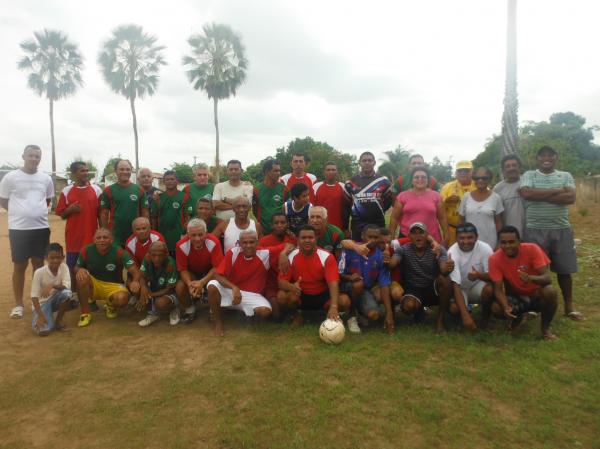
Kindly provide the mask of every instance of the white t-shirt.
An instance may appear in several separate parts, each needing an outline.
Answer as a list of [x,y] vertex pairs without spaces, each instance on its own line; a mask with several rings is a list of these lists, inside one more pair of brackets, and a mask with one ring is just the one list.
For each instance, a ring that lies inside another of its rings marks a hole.
[[[213,201],[217,200],[219,201],[226,200],[230,201],[239,196],[247,197],[252,205],[253,191],[253,187],[251,183],[243,180],[240,185],[234,187],[227,181],[215,185],[212,198]],[[233,210],[216,210],[216,217],[222,220],[227,220],[234,217],[234,213]]]
[[62,262],[58,269],[56,276],[51,272],[47,265],[37,269],[34,273],[31,288],[31,298],[38,298],[39,303],[45,303],[51,295],[56,292],[52,291],[50,296],[42,297],[41,294],[44,288],[49,285],[55,285],[62,284],[67,289],[71,289],[71,280],[68,266]]
[[448,251],[455,263],[455,268],[450,275],[450,279],[457,284],[460,285],[462,290],[468,291],[477,281],[472,281],[468,279],[468,274],[474,267],[478,272],[488,273],[488,261],[493,252],[492,248],[486,243],[478,239],[472,251],[468,252],[463,252],[459,247],[457,242],[453,244]]
[[29,174],[20,169],[17,169],[6,174],[0,183],[0,198],[4,198],[9,200],[8,218],[8,229],[19,230],[43,229],[49,227],[48,218],[48,208],[47,199],[54,197],[54,188],[51,177],[44,173],[39,171],[33,174]]
[[460,215],[464,217],[466,222],[470,222],[476,226],[478,232],[479,240],[487,243],[494,249],[497,243],[497,232],[495,222],[495,216],[501,214],[504,210],[502,200],[498,194],[494,192],[484,201],[477,201],[473,199],[470,191],[463,196],[458,210]]

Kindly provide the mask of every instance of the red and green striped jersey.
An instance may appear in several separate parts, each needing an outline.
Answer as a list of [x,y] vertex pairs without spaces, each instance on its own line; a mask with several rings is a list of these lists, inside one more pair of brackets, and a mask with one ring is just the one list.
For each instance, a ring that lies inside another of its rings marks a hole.
[[100,209],[110,209],[109,223],[114,239],[114,243],[121,246],[125,243],[127,239],[132,233],[132,221],[136,218],[141,216],[142,209],[149,209],[148,200],[142,187],[136,184],[132,183],[126,186],[122,186],[116,183],[105,188],[100,198]]
[[106,254],[101,254],[94,244],[87,245],[81,251],[77,263],[78,267],[87,269],[93,277],[101,281],[123,284],[123,269],[127,269],[134,265],[135,263],[127,251],[113,243]]
[[172,257],[168,256],[160,267],[156,267],[151,260],[145,259],[142,264],[140,270],[147,283],[151,293],[161,290],[170,286],[174,287],[177,281],[178,277],[175,260]]
[[319,237],[317,240],[317,245],[333,254],[336,250],[342,249],[341,243],[344,238],[344,233],[341,229],[336,226],[332,224],[327,224],[326,230],[323,236]]
[[157,219],[157,229],[165,238],[169,251],[174,251],[176,244],[186,232],[184,225],[186,221],[186,208],[189,202],[189,196],[182,191],[170,192],[165,191],[152,201],[151,212],[151,216]]
[[257,219],[260,223],[263,229],[264,234],[269,234],[272,232],[271,227],[271,220],[274,213],[282,211],[285,198],[287,194],[287,187],[284,185],[279,183],[272,187],[267,187],[264,183],[260,183],[258,186],[254,187],[254,199],[255,197],[254,213]]

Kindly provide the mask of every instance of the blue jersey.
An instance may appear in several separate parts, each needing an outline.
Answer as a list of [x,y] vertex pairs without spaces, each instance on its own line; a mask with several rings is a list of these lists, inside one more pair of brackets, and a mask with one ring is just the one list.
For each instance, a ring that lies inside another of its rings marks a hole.
[[371,252],[367,258],[360,255],[353,250],[345,249],[340,260],[338,265],[340,274],[349,275],[356,273],[362,277],[365,288],[370,289],[376,284],[380,286],[387,286],[391,284],[390,271],[383,261],[383,252],[377,247],[375,251]]
[[310,202],[302,209],[299,211],[294,210],[293,204],[293,200],[290,199],[284,203],[284,212],[287,218],[289,229],[296,235],[297,235],[299,228],[307,224],[309,220],[309,209],[311,206]]
[[351,210],[353,239],[358,239],[363,227],[367,224],[375,224],[381,227],[385,227],[385,213],[393,203],[393,195],[391,189],[391,183],[387,177],[377,174],[370,176],[358,174],[346,182],[344,187],[348,195],[352,198],[353,202]]

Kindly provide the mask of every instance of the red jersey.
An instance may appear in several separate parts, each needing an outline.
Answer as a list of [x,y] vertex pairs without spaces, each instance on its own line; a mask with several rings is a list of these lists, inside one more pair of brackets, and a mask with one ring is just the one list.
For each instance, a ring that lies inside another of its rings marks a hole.
[[153,242],[160,241],[165,242],[164,237],[157,231],[151,229],[149,237],[144,243],[140,242],[138,238],[134,234],[129,237],[126,242],[125,248],[135,261],[138,267],[140,267]]
[[292,173],[283,175],[278,181],[286,186],[287,194],[291,191],[292,186],[297,183],[303,183],[309,187],[309,193],[311,204],[313,200],[313,191],[312,189],[314,184],[317,180],[317,177],[313,174],[309,173],[305,173],[303,177],[298,178]]
[[57,215],[61,215],[67,207],[73,204],[80,204],[81,210],[68,216],[66,220],[65,232],[66,252],[79,252],[85,246],[92,243],[94,234],[98,226],[98,218],[99,198],[102,192],[99,186],[88,184],[82,187],[72,184],[65,187],[62,191],[55,211]]
[[264,292],[267,281],[268,274],[272,267],[277,267],[278,257],[285,245],[281,245],[277,247],[265,248],[258,248],[255,255],[249,259],[244,256],[243,251],[241,247],[235,247],[229,250],[215,271],[224,276],[241,290],[262,294]]
[[[410,242],[410,237],[402,237],[397,239],[392,240],[390,245],[388,248],[388,252],[392,257],[394,254],[396,249],[404,245],[405,244]],[[391,280],[397,282],[401,284],[402,283],[401,279],[401,267],[399,263],[397,266],[390,270]]]
[[334,256],[321,248],[317,248],[313,254],[308,256],[301,253],[299,249],[296,249],[289,254],[290,268],[287,273],[280,273],[279,278],[294,283],[301,277],[300,287],[303,293],[317,295],[327,291],[329,282],[339,282],[339,278],[338,266]]
[[207,234],[204,242],[204,246],[200,249],[194,249],[188,236],[185,236],[176,243],[176,263],[178,272],[186,271],[190,271],[194,273],[203,275],[207,273],[213,268],[218,267],[223,258],[223,254],[220,241],[216,237],[211,234]]
[[550,260],[541,248],[537,245],[533,243],[521,243],[519,247],[519,251],[516,257],[507,257],[504,252],[500,249],[494,252],[489,259],[489,276],[491,280],[495,282],[506,281],[511,287],[514,292],[520,295],[528,296],[534,293],[540,286],[532,282],[524,283],[518,275],[518,271],[523,271],[532,275],[537,275],[539,269],[548,265]]
[[321,206],[327,208],[328,222],[343,230],[347,228],[348,207],[351,200],[344,188],[344,184],[340,182],[330,185],[322,181],[313,184],[313,195],[311,203],[316,206]]
[[272,234],[268,234],[259,239],[258,244],[261,247],[267,247],[276,246],[287,243],[296,245],[296,239],[291,237],[287,234],[283,235],[283,239],[279,239],[279,238]]

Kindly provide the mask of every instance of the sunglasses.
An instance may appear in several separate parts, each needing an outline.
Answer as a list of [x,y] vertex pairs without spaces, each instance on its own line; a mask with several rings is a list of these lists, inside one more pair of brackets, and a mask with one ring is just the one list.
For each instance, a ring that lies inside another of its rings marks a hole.
[[473,176],[472,179],[476,181],[482,180],[483,181],[488,181],[492,178],[488,176]]

